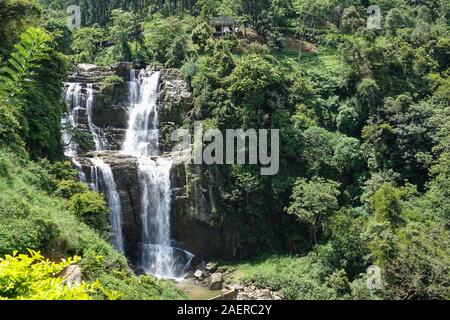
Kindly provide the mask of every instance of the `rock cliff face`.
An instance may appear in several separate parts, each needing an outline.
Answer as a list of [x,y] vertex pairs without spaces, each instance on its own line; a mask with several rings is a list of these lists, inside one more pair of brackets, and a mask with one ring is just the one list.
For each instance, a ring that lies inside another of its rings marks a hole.
[[[137,158],[122,155],[118,152],[124,140],[127,127],[130,96],[127,84],[132,66],[127,63],[121,63],[106,69],[101,69],[92,65],[80,65],[77,71],[68,81],[80,83],[83,91],[89,86],[93,89],[93,99],[91,118],[93,124],[103,132],[111,151],[96,154],[93,150],[79,151],[76,160],[80,164],[87,183],[95,184],[97,180],[101,192],[104,184],[93,170],[89,157],[100,157],[111,167],[122,205],[124,250],[132,266],[137,266],[141,234],[140,203],[141,190],[139,184]],[[232,257],[232,251],[226,240],[224,231],[220,224],[214,223],[215,207],[215,182],[218,174],[211,167],[186,164],[176,160],[171,172],[172,192],[171,228],[172,237],[179,246],[191,252],[201,259],[223,259]],[[174,69],[160,69],[160,94],[157,101],[159,119],[161,148],[163,152],[171,151],[170,135],[174,129],[182,126],[193,107],[192,96],[186,83],[182,78],[180,70]],[[88,133],[88,110],[80,109],[77,116],[77,127]],[[123,80],[106,90],[102,84],[105,78],[118,75]]]
[[160,141],[162,151],[167,152],[171,151],[174,143],[170,141],[170,136],[174,130],[182,126],[189,118],[189,113],[193,106],[193,100],[187,84],[182,78],[181,71],[178,69],[162,69],[160,73],[160,93],[157,102],[157,106],[159,115]]
[[202,259],[227,259],[232,257],[232,252],[227,243],[223,229],[220,224],[214,223],[214,216],[216,212],[215,203],[215,197],[216,191],[214,186],[216,177],[213,169],[198,165],[185,164],[183,163],[174,166],[172,172],[172,184],[174,187],[173,201],[171,214],[172,228],[172,236],[185,249],[197,255]]

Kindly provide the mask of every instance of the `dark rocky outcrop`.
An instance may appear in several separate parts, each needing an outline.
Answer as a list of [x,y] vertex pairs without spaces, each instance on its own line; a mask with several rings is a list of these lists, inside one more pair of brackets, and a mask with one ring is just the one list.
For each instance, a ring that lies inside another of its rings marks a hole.
[[223,259],[232,257],[232,251],[227,242],[225,236],[224,231],[220,224],[214,222],[215,209],[215,177],[212,167],[208,167],[182,163],[174,165],[172,171],[173,201],[171,214],[172,232],[172,236],[182,247],[198,256],[202,259]]
[[188,116],[193,107],[193,98],[188,86],[184,80],[179,69],[162,69],[160,72],[160,92],[157,103],[160,131],[160,142],[163,151],[170,151],[174,144],[170,140],[170,136],[174,130],[181,127],[189,118]]

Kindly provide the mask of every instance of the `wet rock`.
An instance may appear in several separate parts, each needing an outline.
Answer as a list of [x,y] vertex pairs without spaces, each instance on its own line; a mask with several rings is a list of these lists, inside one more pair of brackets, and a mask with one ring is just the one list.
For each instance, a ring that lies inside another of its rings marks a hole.
[[212,290],[221,290],[223,285],[223,274],[221,273],[215,273],[213,274],[212,274],[209,280],[209,289]]
[[99,66],[93,64],[83,63],[77,65],[77,70],[80,72],[91,72],[98,71],[100,70]]
[[194,274],[194,277],[199,280],[203,280],[204,276],[204,272],[202,270],[198,269],[197,269]]
[[272,296],[270,290],[268,289],[265,289],[257,291],[256,298],[259,300],[272,300]]
[[205,267],[206,270],[212,273],[214,273],[217,269],[217,264],[213,263],[214,262],[209,262]]
[[160,94],[157,101],[157,106],[159,114],[160,125],[161,143],[167,151],[171,150],[175,144],[170,139],[172,132],[176,129],[182,126],[185,120],[188,116],[189,111],[193,109],[193,98],[190,90],[179,69],[162,69],[160,72]]

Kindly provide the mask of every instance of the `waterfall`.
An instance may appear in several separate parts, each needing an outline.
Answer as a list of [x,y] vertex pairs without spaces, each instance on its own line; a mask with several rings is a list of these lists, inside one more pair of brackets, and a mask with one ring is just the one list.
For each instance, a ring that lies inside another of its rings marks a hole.
[[171,162],[167,160],[161,159],[154,160],[148,157],[139,157],[139,178],[141,187],[142,223],[142,245],[141,254],[138,266],[148,274],[152,274],[158,277],[177,277],[174,273],[175,267],[175,262],[173,250],[170,243],[170,213],[171,199],[170,176]]
[[134,69],[131,73],[131,79],[138,84],[140,80],[140,85],[136,86],[130,85],[130,96],[133,104],[129,112],[128,128],[122,150],[124,154],[132,155],[138,157],[139,171],[139,178],[141,193],[141,224],[142,224],[140,253],[138,267],[147,274],[151,274],[160,278],[175,278],[181,275],[192,258],[192,254],[171,246],[170,222],[171,194],[170,173],[172,164],[171,160],[159,156],[159,145],[158,116],[156,104],[158,95],[159,72],[155,72],[148,75],[145,70],[140,73],[139,79],[133,78],[136,74]]
[[64,154],[68,157],[72,158],[72,157],[76,156],[78,145],[73,141],[71,136],[67,129],[76,127],[78,124],[77,113],[81,106],[81,84],[77,83],[69,83],[67,85],[65,98],[68,108],[67,112],[61,120],[62,136],[62,140],[64,147]]
[[[92,136],[95,146],[95,150],[100,153],[110,149],[104,133],[99,127],[94,124],[93,116],[94,89],[92,84],[85,85],[81,83],[67,83],[65,98],[68,106],[67,114],[61,119],[62,131],[62,140],[64,144],[64,154],[69,157],[77,170],[80,181],[87,183],[86,176],[80,163],[77,159],[78,151],[78,145],[73,140],[70,133],[67,129],[74,129],[80,126],[78,119],[79,112],[83,111],[87,114],[88,128]],[[90,175],[90,186],[92,190],[99,192],[99,171],[103,179],[103,186],[109,209],[109,219],[112,233],[111,237],[113,245],[120,251],[124,250],[122,231],[122,210],[119,196],[111,167],[99,158],[91,158],[88,160],[92,163]]]
[[96,151],[104,151],[110,149],[109,145],[102,130],[94,124],[93,119],[93,112],[92,107],[93,109],[94,95],[94,89],[92,84],[87,84],[86,93],[87,91],[86,109],[88,120],[88,125],[94,141]]
[[[171,237],[171,224],[170,220],[171,202],[171,186],[170,177],[172,162],[170,158],[160,155],[157,103],[160,73],[132,70],[128,84],[129,98],[128,125],[121,151],[122,155],[129,156],[137,158],[141,208],[140,216],[141,228],[141,235],[137,265],[137,269],[160,278],[178,278],[186,273],[194,256],[190,253],[174,246]],[[77,128],[90,131],[95,147],[95,153],[93,158],[87,158],[90,164],[90,179],[89,183],[92,190],[97,191],[102,190],[105,194],[110,212],[109,217],[111,228],[111,241],[118,250],[124,252],[124,244],[122,228],[122,208],[116,182],[110,165],[105,162],[103,155],[108,155],[108,159],[112,159],[117,155],[111,149],[104,131],[94,123],[94,88],[93,84],[75,83],[66,83],[66,99],[68,106],[68,111],[61,121],[62,127]],[[87,182],[86,176],[81,165],[78,161],[78,146],[72,139],[70,130],[63,130],[62,139],[64,143],[66,156],[70,157],[79,172],[79,177],[81,181]],[[85,116],[84,121],[80,121],[80,116]]]
[[[109,219],[111,227],[112,234],[111,236],[113,245],[117,248],[116,249],[122,252],[124,251],[122,231],[122,212],[120,200],[120,197],[118,193],[116,184],[114,180],[114,176],[110,166],[103,161],[102,159],[98,158],[91,158],[90,160],[96,168],[100,171],[103,178],[104,188],[108,205],[110,212]],[[98,174],[96,177],[97,182],[96,183],[98,186]]]
[[142,82],[139,92],[140,97],[136,97],[137,90],[131,85],[132,92],[129,93],[135,102],[130,110],[128,128],[123,145],[123,153],[136,156],[143,156],[158,155],[158,122],[156,106],[156,102],[158,90],[159,78],[159,72],[156,72],[147,77],[143,70],[140,75]]

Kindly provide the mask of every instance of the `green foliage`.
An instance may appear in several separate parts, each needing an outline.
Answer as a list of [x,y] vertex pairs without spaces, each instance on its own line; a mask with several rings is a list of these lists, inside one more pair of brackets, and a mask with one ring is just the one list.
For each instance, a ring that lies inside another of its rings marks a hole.
[[200,52],[204,50],[207,44],[207,42],[211,36],[211,32],[212,32],[208,24],[204,22],[200,24],[192,31],[191,37],[194,44],[198,45]]
[[63,107],[61,97],[61,82],[65,76],[65,62],[64,57],[52,51],[54,44],[52,36],[40,28],[29,28],[20,36],[20,42],[15,45],[15,49],[11,54],[7,65],[0,68],[0,109],[2,140],[4,146],[8,146],[16,150],[20,149],[24,144],[33,158],[45,156],[51,159],[59,157],[61,153],[60,142],[60,119]]
[[61,180],[58,184],[57,188],[55,192],[55,195],[62,197],[66,199],[70,199],[75,195],[81,193],[87,192],[89,190],[88,187],[84,184],[80,182],[72,180]]
[[180,290],[175,288],[170,284],[164,281],[158,280],[149,276],[130,277],[126,272],[115,272],[113,275],[105,273],[101,273],[98,278],[99,283],[107,290],[115,292],[120,292],[122,293],[118,300],[179,300],[187,298],[185,293]]
[[31,19],[35,19],[41,14],[41,6],[37,0],[3,0],[0,4],[0,15],[2,18],[2,24],[0,28],[0,39],[2,39],[0,46],[0,61],[3,57],[7,57],[9,53],[12,49],[14,44],[16,44],[19,39],[20,34],[29,26],[29,22]]
[[30,79],[35,75],[35,70],[38,66],[36,62],[48,58],[48,52],[51,48],[49,44],[51,40],[51,36],[41,29],[37,28],[29,28],[20,36],[20,42],[15,45],[15,50],[9,55],[8,64],[0,68],[0,128],[1,146],[8,146],[20,151],[23,146],[23,141],[20,135],[21,124],[20,123],[20,108],[23,102],[19,96],[22,93]]
[[177,37],[175,39],[170,47],[167,52],[166,57],[166,61],[165,66],[167,67],[180,68],[183,64],[184,60],[188,57],[188,53],[187,40],[183,37]]
[[151,56],[153,61],[161,63],[166,63],[166,56],[172,45],[173,39],[180,38],[180,23],[177,19],[171,18],[165,19],[158,15],[155,16],[149,21],[144,24],[145,36],[145,45]]
[[227,80],[230,85],[228,88],[228,92],[236,103],[245,105],[252,109],[258,109],[268,97],[271,94],[280,90],[283,84],[283,78],[282,71],[278,68],[270,63],[261,56],[255,54],[251,54],[246,56],[241,60]]
[[389,183],[384,183],[372,197],[372,206],[371,210],[373,213],[375,221],[382,222],[397,223],[400,217],[401,210],[400,199],[401,194],[399,190],[395,188]]
[[26,79],[33,76],[33,70],[37,67],[36,62],[44,59],[48,59],[48,52],[50,49],[49,43],[52,39],[51,36],[41,29],[35,28],[29,28],[20,36],[20,42],[15,45],[15,51],[11,53],[10,57],[8,60],[8,65],[1,68],[0,71],[1,76],[0,89],[2,96],[1,104],[7,103],[9,98],[18,93],[23,89]]
[[[71,209],[78,218],[89,226],[103,234],[109,229],[108,224],[108,209],[105,201],[102,195],[95,193],[91,191],[86,191],[84,192],[75,194],[70,198],[71,204]],[[61,187],[58,191],[62,192]],[[72,189],[71,191],[73,192],[77,191]]]
[[310,226],[315,242],[317,242],[317,233],[323,225],[324,221],[332,212],[338,208],[338,203],[337,198],[340,193],[338,189],[340,184],[337,182],[320,178],[315,178],[311,181],[301,178],[296,181],[291,198],[292,202],[287,210],[288,213],[294,215],[303,222]]
[[22,126],[23,136],[25,140],[26,147],[32,159],[46,158],[53,161],[61,159],[62,155],[60,125],[63,112],[67,108],[63,99],[63,90],[61,83],[65,79],[67,70],[66,57],[52,50],[49,55],[49,59],[40,62],[40,66],[36,73],[36,81],[29,87],[24,95],[24,104],[22,114],[23,122]]
[[337,269],[342,268],[347,274],[350,279],[356,278],[360,273],[364,273],[367,267],[369,262],[367,258],[370,252],[366,239],[361,235],[364,233],[367,223],[367,217],[359,214],[353,210],[347,208],[343,208],[336,214],[331,217],[326,230],[329,235],[333,253],[330,257],[330,263]]
[[90,27],[84,27],[76,30],[73,35],[73,39],[71,48],[75,55],[74,60],[75,63],[93,63],[97,55],[100,51],[102,43],[105,39],[104,31],[99,25],[94,25]]
[[58,278],[57,275],[70,265],[79,261],[79,257],[65,259],[58,263],[48,261],[38,252],[30,251],[30,255],[13,253],[12,255],[7,255],[3,258],[0,258],[0,298],[23,300],[39,300],[43,299],[50,300],[90,300],[90,294],[97,289],[97,285],[83,283],[69,286],[65,284],[63,278]]
[[350,6],[350,7],[345,8],[342,15],[342,28],[345,33],[352,33],[356,32],[359,28],[365,24],[365,19],[360,18],[358,11],[354,6]]
[[116,61],[131,61],[132,57],[131,50],[129,46],[129,41],[136,37],[140,31],[140,27],[137,23],[135,15],[131,12],[126,12],[120,9],[116,9],[111,11],[111,26],[109,29],[109,37],[111,41],[115,42],[116,55],[115,57]]

